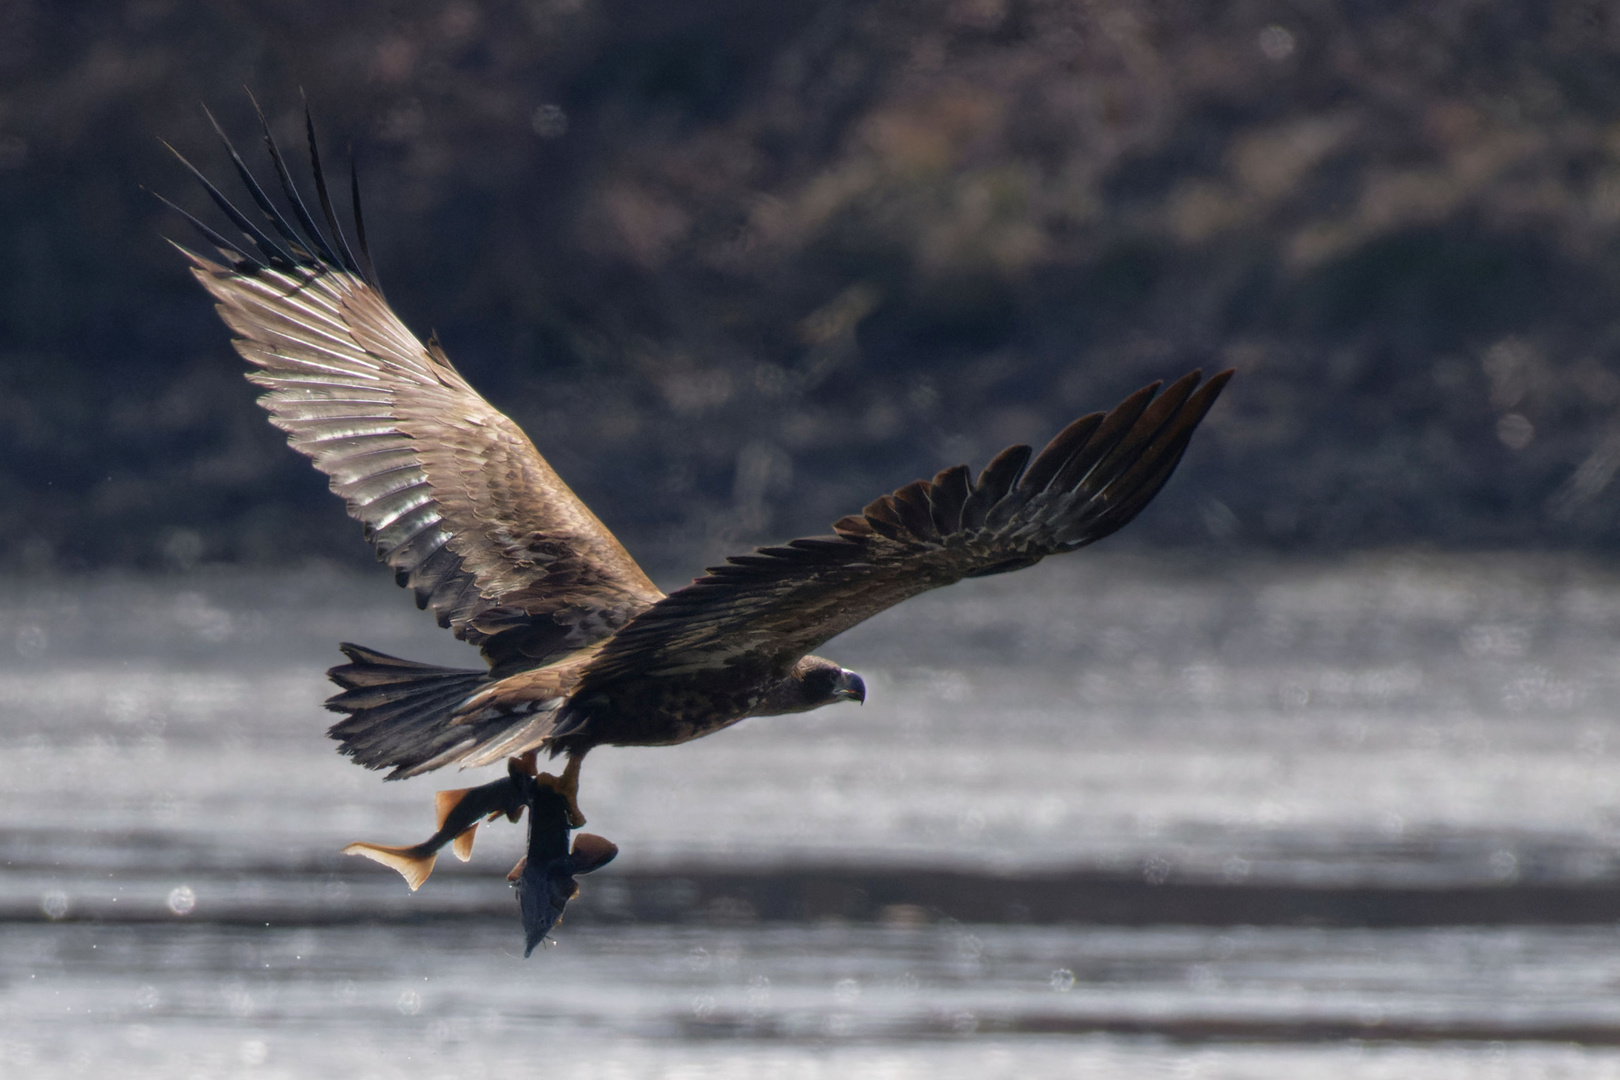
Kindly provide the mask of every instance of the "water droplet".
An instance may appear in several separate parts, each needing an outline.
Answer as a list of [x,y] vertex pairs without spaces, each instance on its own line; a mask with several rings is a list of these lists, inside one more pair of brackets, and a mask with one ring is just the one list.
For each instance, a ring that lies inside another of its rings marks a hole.
[[1234,538],[1241,530],[1241,523],[1230,507],[1216,499],[1210,498],[1205,500],[1201,515],[1204,526],[1211,538],[1217,540],[1228,540]]
[[417,1015],[421,1011],[422,1001],[420,994],[413,990],[406,990],[400,995],[396,1004],[397,1009],[402,1015],[411,1016]]
[[1274,62],[1280,62],[1290,57],[1296,48],[1296,40],[1294,34],[1285,27],[1273,24],[1262,29],[1257,36],[1257,46],[1266,58]]
[[842,1005],[851,1005],[861,997],[861,987],[858,980],[850,978],[840,980],[834,984],[833,991],[834,998]]
[[161,544],[161,550],[165,560],[177,569],[184,571],[194,568],[203,554],[205,545],[202,536],[193,529],[178,527],[171,530]]
[[1049,985],[1054,992],[1061,993],[1067,993],[1072,991],[1076,983],[1076,977],[1072,970],[1065,968],[1054,969],[1049,978]]
[[51,920],[60,920],[68,914],[71,906],[70,899],[66,893],[56,890],[52,890],[44,894],[41,900],[41,911]]
[[173,889],[168,896],[167,905],[173,914],[180,916],[187,916],[194,910],[196,903],[195,891],[188,885],[182,885]]
[[1496,426],[1496,433],[1500,442],[1509,449],[1519,451],[1526,449],[1534,440],[1536,432],[1533,424],[1525,415],[1516,412],[1506,414],[1500,417]]
[[36,625],[26,625],[16,629],[14,643],[15,651],[25,659],[37,659],[45,653],[49,644],[48,634],[44,628]]
[[531,125],[536,135],[544,139],[556,139],[566,134],[569,126],[569,119],[564,109],[557,104],[549,103],[538,106],[534,111],[531,118]]

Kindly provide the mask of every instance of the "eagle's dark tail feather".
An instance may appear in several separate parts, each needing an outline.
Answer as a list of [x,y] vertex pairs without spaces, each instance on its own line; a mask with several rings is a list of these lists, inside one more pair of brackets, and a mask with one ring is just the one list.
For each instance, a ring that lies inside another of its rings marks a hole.
[[449,762],[476,741],[467,728],[448,723],[453,708],[490,682],[487,672],[442,667],[405,660],[346,642],[340,646],[350,663],[330,669],[327,676],[343,690],[326,701],[328,710],[349,714],[329,729],[328,734],[340,742],[339,750],[370,769],[393,767],[388,779],[405,778]]

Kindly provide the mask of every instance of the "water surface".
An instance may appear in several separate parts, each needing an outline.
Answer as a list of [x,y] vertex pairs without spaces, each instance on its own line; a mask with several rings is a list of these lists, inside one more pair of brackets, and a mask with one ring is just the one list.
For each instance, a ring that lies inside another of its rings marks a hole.
[[[1098,554],[928,595],[865,625],[822,650],[867,677],[868,704],[750,723],[680,748],[601,750],[587,762],[582,798],[592,828],[621,844],[620,862],[590,880],[555,947],[524,963],[505,871],[521,852],[518,828],[488,828],[470,865],[447,860],[417,895],[381,868],[335,854],[350,839],[409,842],[430,832],[432,791],[482,781],[485,772],[388,784],[333,754],[320,707],[338,639],[446,663],[475,661],[384,580],[325,573],[12,582],[0,642],[0,1062],[30,1063],[31,1075],[75,1075],[88,1061],[118,1061],[139,1075],[297,1074],[340,1061],[356,1076],[480,1074],[542,1051],[577,1075],[1068,1075],[1080,1063],[1097,1075],[1600,1076],[1618,1073],[1620,951],[1612,925],[1557,927],[1559,896],[1611,897],[1620,871],[1620,741],[1610,705],[1620,687],[1620,576],[1595,563],[1551,558],[1382,556],[1323,566]],[[1077,903],[1039,919],[1018,891],[1042,876],[1102,882],[1156,897],[1204,887],[1317,896],[1510,895],[1523,901],[1493,926],[1358,927],[1355,904],[1330,926],[1098,925],[1119,918]],[[906,902],[807,908],[809,923],[726,896],[647,906],[648,889],[696,896],[729,873],[765,882],[819,873],[912,883]],[[1007,890],[1008,904],[972,924],[949,920],[950,903],[917,884],[938,870]]]

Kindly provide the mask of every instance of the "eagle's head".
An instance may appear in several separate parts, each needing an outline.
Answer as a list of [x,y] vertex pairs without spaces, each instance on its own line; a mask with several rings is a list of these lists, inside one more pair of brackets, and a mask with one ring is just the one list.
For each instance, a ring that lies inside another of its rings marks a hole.
[[866,692],[864,682],[859,675],[842,668],[834,662],[815,656],[806,656],[797,662],[787,677],[773,686],[753,715],[764,716],[801,712],[846,700],[864,702]]

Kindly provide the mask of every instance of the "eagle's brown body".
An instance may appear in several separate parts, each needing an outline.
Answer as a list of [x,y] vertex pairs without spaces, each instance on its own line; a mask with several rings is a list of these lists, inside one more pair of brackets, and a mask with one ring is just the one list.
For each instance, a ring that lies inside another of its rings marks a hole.
[[828,639],[912,595],[962,579],[1014,570],[1101,539],[1131,520],[1162,487],[1230,372],[1201,383],[1196,371],[1163,390],[1147,386],[1113,409],[1073,421],[1036,455],[1025,445],[1004,450],[975,478],[961,465],[901,488],[834,524],[834,532],[738,556],[667,597],[546,463],[526,435],[468,386],[435,341],[424,344],[403,326],[375,285],[355,204],[359,258],[342,237],[315,158],[316,187],[327,231],[309,213],[265,127],[265,139],[289,211],[277,210],[232,150],[238,172],[263,215],[257,225],[208,184],[208,190],[246,239],[234,242],[198,223],[218,257],[186,253],[249,364],[273,423],[327,475],[398,580],[450,630],[483,651],[487,672],[421,665],[346,644],[349,663],[330,672],[342,689],[327,705],[347,715],[330,732],[358,763],[405,777],[453,763],[475,766],[541,750],[578,757],[598,744],[663,745],[701,737],[750,716],[789,713],[865,696],[859,677],[809,653]]

